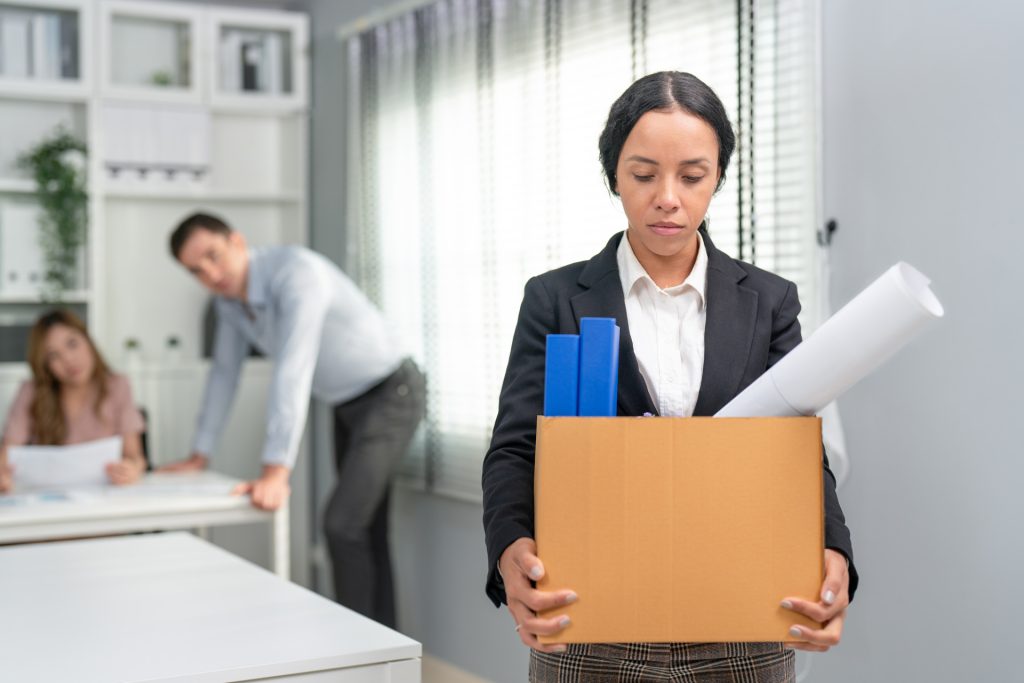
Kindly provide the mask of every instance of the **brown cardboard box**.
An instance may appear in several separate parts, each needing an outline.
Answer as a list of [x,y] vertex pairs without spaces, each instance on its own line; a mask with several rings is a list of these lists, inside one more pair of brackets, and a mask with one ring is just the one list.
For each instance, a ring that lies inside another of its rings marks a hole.
[[580,600],[544,615],[569,614],[573,623],[556,637],[542,638],[542,642],[689,642],[794,640],[787,631],[794,622],[820,629],[820,625],[779,606],[782,598],[793,595],[816,601],[823,577],[823,507],[821,425],[820,418],[641,418],[539,417],[535,482],[537,545],[547,575],[537,585],[541,590],[574,589]]

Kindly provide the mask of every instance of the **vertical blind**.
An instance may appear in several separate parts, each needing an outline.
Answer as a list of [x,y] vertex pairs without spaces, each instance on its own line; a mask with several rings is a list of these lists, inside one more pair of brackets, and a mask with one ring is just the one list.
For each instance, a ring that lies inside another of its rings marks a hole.
[[596,254],[612,234],[627,227],[621,207],[605,186],[598,160],[597,140],[612,102],[637,77],[660,70],[690,71],[709,84],[722,99],[737,132],[738,146],[726,181],[709,208],[710,233],[719,248],[798,282],[806,311],[814,311],[817,119],[812,0],[444,0],[415,10],[348,38],[346,71],[348,172],[345,187],[349,272],[395,324],[428,377],[428,418],[405,466],[405,474],[434,492],[479,500],[480,465],[487,447],[524,284],[530,276]]

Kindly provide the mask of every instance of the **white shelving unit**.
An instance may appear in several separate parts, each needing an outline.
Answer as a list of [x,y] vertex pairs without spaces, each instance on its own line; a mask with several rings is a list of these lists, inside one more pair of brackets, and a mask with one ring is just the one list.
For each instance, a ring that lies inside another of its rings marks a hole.
[[[89,219],[82,290],[66,293],[64,300],[87,313],[90,327],[108,358],[117,365],[127,338],[139,339],[145,361],[159,364],[167,337],[178,337],[186,360],[198,360],[206,295],[170,258],[166,242],[172,227],[191,211],[202,210],[220,214],[255,243],[307,243],[308,17],[298,13],[218,7],[206,4],[120,0],[0,0],[0,83],[0,222],[5,206],[29,207],[36,202],[34,182],[15,166],[17,156],[61,125],[85,141],[89,149],[88,179]],[[0,276],[0,323],[18,317],[33,318],[46,303],[23,292],[5,292]],[[55,48],[61,59],[34,60],[36,34],[60,40]],[[10,56],[12,39],[24,31],[24,57]],[[51,65],[36,74],[35,61]]]
[[[116,0],[0,0],[0,157],[0,248],[6,229],[31,229],[31,221],[4,226],[4,207],[38,207],[34,181],[15,165],[18,156],[62,126],[86,142],[88,149],[88,228],[81,289],[64,294],[64,302],[84,315],[101,350],[115,368],[132,376],[138,402],[148,408],[150,450],[158,463],[185,456],[208,363],[200,358],[207,293],[172,259],[167,245],[170,232],[184,216],[199,210],[218,214],[245,234],[251,244],[307,243],[308,17],[302,13],[219,8],[209,4]],[[230,424],[216,457],[218,468],[239,477],[256,476],[267,389],[271,378],[268,362],[247,362]],[[5,289],[0,253],[0,336],[0,354],[10,350],[10,339],[24,339],[25,327],[50,305],[38,296]],[[5,414],[19,383],[29,375],[25,362],[0,356],[0,414]],[[246,540],[235,532],[221,544],[259,562],[261,537]],[[226,39],[236,46],[241,70],[241,42],[252,42],[246,73],[228,74]],[[59,68],[42,58],[36,60],[32,41],[38,30],[60,57]],[[295,538],[304,538],[308,521],[306,506],[295,504],[291,516]],[[142,364],[129,368],[122,353],[129,338],[140,341]],[[296,501],[305,500],[304,456],[293,479]],[[307,566],[304,544],[293,547],[293,567]],[[164,347],[171,336],[181,344],[173,360]],[[231,89],[244,78],[257,90]],[[36,73],[35,61],[50,65]]]

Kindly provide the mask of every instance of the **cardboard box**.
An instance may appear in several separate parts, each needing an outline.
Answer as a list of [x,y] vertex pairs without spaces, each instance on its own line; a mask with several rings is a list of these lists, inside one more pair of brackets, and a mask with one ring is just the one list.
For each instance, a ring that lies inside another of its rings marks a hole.
[[541,590],[572,589],[580,596],[577,602],[545,614],[569,614],[573,623],[557,636],[540,639],[544,642],[693,642],[794,640],[787,631],[794,622],[820,629],[820,625],[779,606],[786,595],[817,600],[823,577],[823,507],[821,418],[633,418],[538,417],[535,478],[536,542],[547,574],[537,585]]

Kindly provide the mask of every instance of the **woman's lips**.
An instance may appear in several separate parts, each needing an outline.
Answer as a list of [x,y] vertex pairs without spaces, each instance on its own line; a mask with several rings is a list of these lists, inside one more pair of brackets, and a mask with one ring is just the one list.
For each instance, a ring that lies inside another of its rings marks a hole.
[[669,223],[658,223],[649,225],[650,229],[656,234],[662,236],[671,236],[679,234],[683,229],[683,227],[677,224]]

